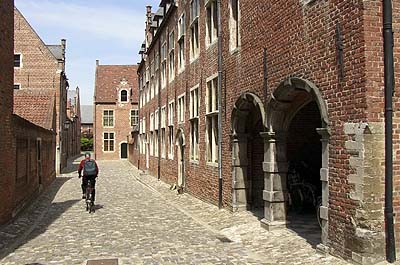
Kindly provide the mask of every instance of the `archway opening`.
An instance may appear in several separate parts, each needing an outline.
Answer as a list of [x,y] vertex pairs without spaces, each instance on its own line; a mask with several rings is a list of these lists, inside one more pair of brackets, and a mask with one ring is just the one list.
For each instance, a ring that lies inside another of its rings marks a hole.
[[290,197],[288,203],[288,221],[291,223],[301,220],[306,220],[306,223],[318,227],[317,220],[317,209],[321,200],[322,184],[320,180],[320,170],[322,166],[322,152],[321,137],[317,132],[317,128],[321,127],[321,119],[319,110],[315,101],[312,101],[299,110],[292,119],[288,128],[287,139],[287,159],[288,163],[287,186]]
[[329,137],[328,118],[326,105],[318,88],[310,81],[295,77],[291,77],[283,81],[273,93],[266,112],[268,116],[267,123],[268,130],[266,144],[265,180],[267,184],[264,191],[265,203],[265,217],[261,222],[268,228],[284,224],[297,232],[313,245],[327,242],[328,228],[328,171],[329,152],[328,147]]
[[177,185],[180,191],[183,191],[185,187],[185,162],[184,164],[185,156],[185,138],[182,129],[179,129],[176,136],[177,153],[178,163],[178,174]]
[[264,131],[264,123],[263,110],[258,97],[250,93],[246,93],[240,97],[236,103],[232,118],[233,122],[232,148],[233,162],[233,206],[234,210],[248,210],[261,219],[264,217],[264,203],[263,199],[264,181],[263,163],[264,159],[264,143],[260,133]]

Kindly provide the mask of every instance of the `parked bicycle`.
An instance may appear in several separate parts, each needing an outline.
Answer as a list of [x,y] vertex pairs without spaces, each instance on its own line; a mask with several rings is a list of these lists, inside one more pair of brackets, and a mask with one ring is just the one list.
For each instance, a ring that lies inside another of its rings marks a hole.
[[93,193],[93,189],[92,180],[90,179],[88,179],[88,182],[86,188],[86,201],[85,199],[86,205],[86,211],[89,211],[89,213],[95,212],[94,203]]
[[287,181],[288,185],[289,209],[293,210],[295,213],[299,213],[303,212],[307,208],[315,208],[317,216],[317,221],[321,227],[320,212],[320,207],[322,204],[321,196],[317,196],[317,187],[306,180],[313,176],[311,176],[307,166],[304,162],[299,162],[295,163],[293,162],[289,164],[289,169]]

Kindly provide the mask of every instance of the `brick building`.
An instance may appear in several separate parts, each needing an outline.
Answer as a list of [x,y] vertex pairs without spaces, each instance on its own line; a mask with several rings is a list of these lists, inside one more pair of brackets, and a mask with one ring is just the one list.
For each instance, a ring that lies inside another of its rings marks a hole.
[[67,104],[67,114],[68,120],[66,132],[67,136],[67,157],[74,157],[80,154],[81,123],[81,112],[80,99],[79,86],[74,90],[69,89],[67,95],[68,99]]
[[115,160],[128,158],[128,144],[132,129],[138,122],[138,99],[137,66],[133,65],[100,65],[97,60],[96,67],[94,106],[94,152],[96,160]]
[[31,26],[18,9],[15,8],[14,27],[14,32],[15,36],[14,43],[14,90],[35,89],[41,90],[46,89],[54,90],[56,98],[57,142],[56,152],[57,152],[56,168],[58,174],[66,166],[68,155],[68,149],[66,144],[71,140],[65,132],[68,126],[67,107],[67,91],[69,87],[65,71],[65,62],[66,40],[62,39],[60,45],[46,45]]
[[81,132],[82,136],[84,136],[88,138],[92,138],[93,136],[93,105],[81,105]]
[[[296,201],[293,192],[296,180],[310,185],[315,200],[321,199],[319,214],[322,222],[320,250],[334,253],[361,263],[382,259],[385,253],[384,195],[384,125],[382,12],[381,1],[326,1],[292,0],[259,1],[221,0],[221,28],[218,27],[218,0],[162,1],[156,13],[147,6],[145,42],[141,49],[142,59],[138,69],[140,98],[139,136],[140,156],[131,160],[139,160],[138,166],[170,184],[175,183],[186,191],[203,200],[235,210],[251,210],[260,217],[262,225],[269,229],[287,226],[293,213],[293,205]],[[394,145],[395,149],[394,176],[395,211],[398,211],[399,201],[399,116],[395,113]],[[394,0],[394,18],[400,14],[400,1]],[[399,48],[395,47],[395,69],[399,58]],[[398,218],[396,214],[396,235],[399,240]],[[396,21],[393,28],[397,33],[400,25]],[[400,103],[395,96],[396,111]],[[400,76],[396,72],[396,82]],[[395,43],[399,41],[396,34]]]
[[0,224],[6,223],[13,217],[28,203],[53,181],[55,176],[55,96],[53,91],[18,91],[14,96],[13,89],[13,79],[14,29],[14,1],[9,0],[0,2],[0,32],[2,32],[2,43],[0,47],[0,93],[0,110],[2,114],[0,118],[0,133],[2,137],[0,141],[0,151],[1,155],[0,162],[0,202]]
[[13,127],[12,123],[13,111],[13,92],[12,88],[13,82],[13,69],[12,60],[14,43],[13,45],[13,16],[14,0],[5,0],[0,3],[0,30],[2,32],[3,40],[0,46],[0,65],[2,66],[0,69],[0,111],[3,115],[0,115],[0,133],[2,136],[0,139],[0,153],[2,154],[0,157],[0,181],[0,199],[2,202],[0,205],[0,223],[4,223],[10,218],[13,206],[13,202],[12,195],[14,187],[15,163],[13,157],[15,145],[15,141],[13,135]]

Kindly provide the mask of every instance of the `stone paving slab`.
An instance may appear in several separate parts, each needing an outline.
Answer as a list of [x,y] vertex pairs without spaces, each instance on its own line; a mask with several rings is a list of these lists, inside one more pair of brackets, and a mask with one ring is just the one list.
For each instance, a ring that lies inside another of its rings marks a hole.
[[96,212],[92,214],[86,212],[83,200],[80,200],[80,181],[73,170],[80,160],[76,160],[69,173],[57,178],[55,182],[29,209],[11,224],[0,228],[0,264],[8,265],[33,264],[72,264],[83,265],[89,260],[110,259],[117,258],[120,264],[340,264],[350,264],[345,261],[331,256],[319,255],[315,250],[315,238],[302,238],[296,231],[287,229],[269,232],[261,228],[259,220],[254,216],[246,212],[232,213],[226,210],[220,210],[215,206],[201,201],[187,194],[177,195],[177,191],[171,191],[168,185],[150,176],[142,174],[126,161],[99,161],[101,175],[97,180]]

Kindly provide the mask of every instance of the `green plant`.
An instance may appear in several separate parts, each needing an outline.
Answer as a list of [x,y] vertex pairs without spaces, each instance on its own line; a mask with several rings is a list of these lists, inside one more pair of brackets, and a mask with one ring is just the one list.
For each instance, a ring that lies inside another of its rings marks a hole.
[[93,138],[91,138],[81,137],[81,150],[84,151],[92,151],[93,149]]

